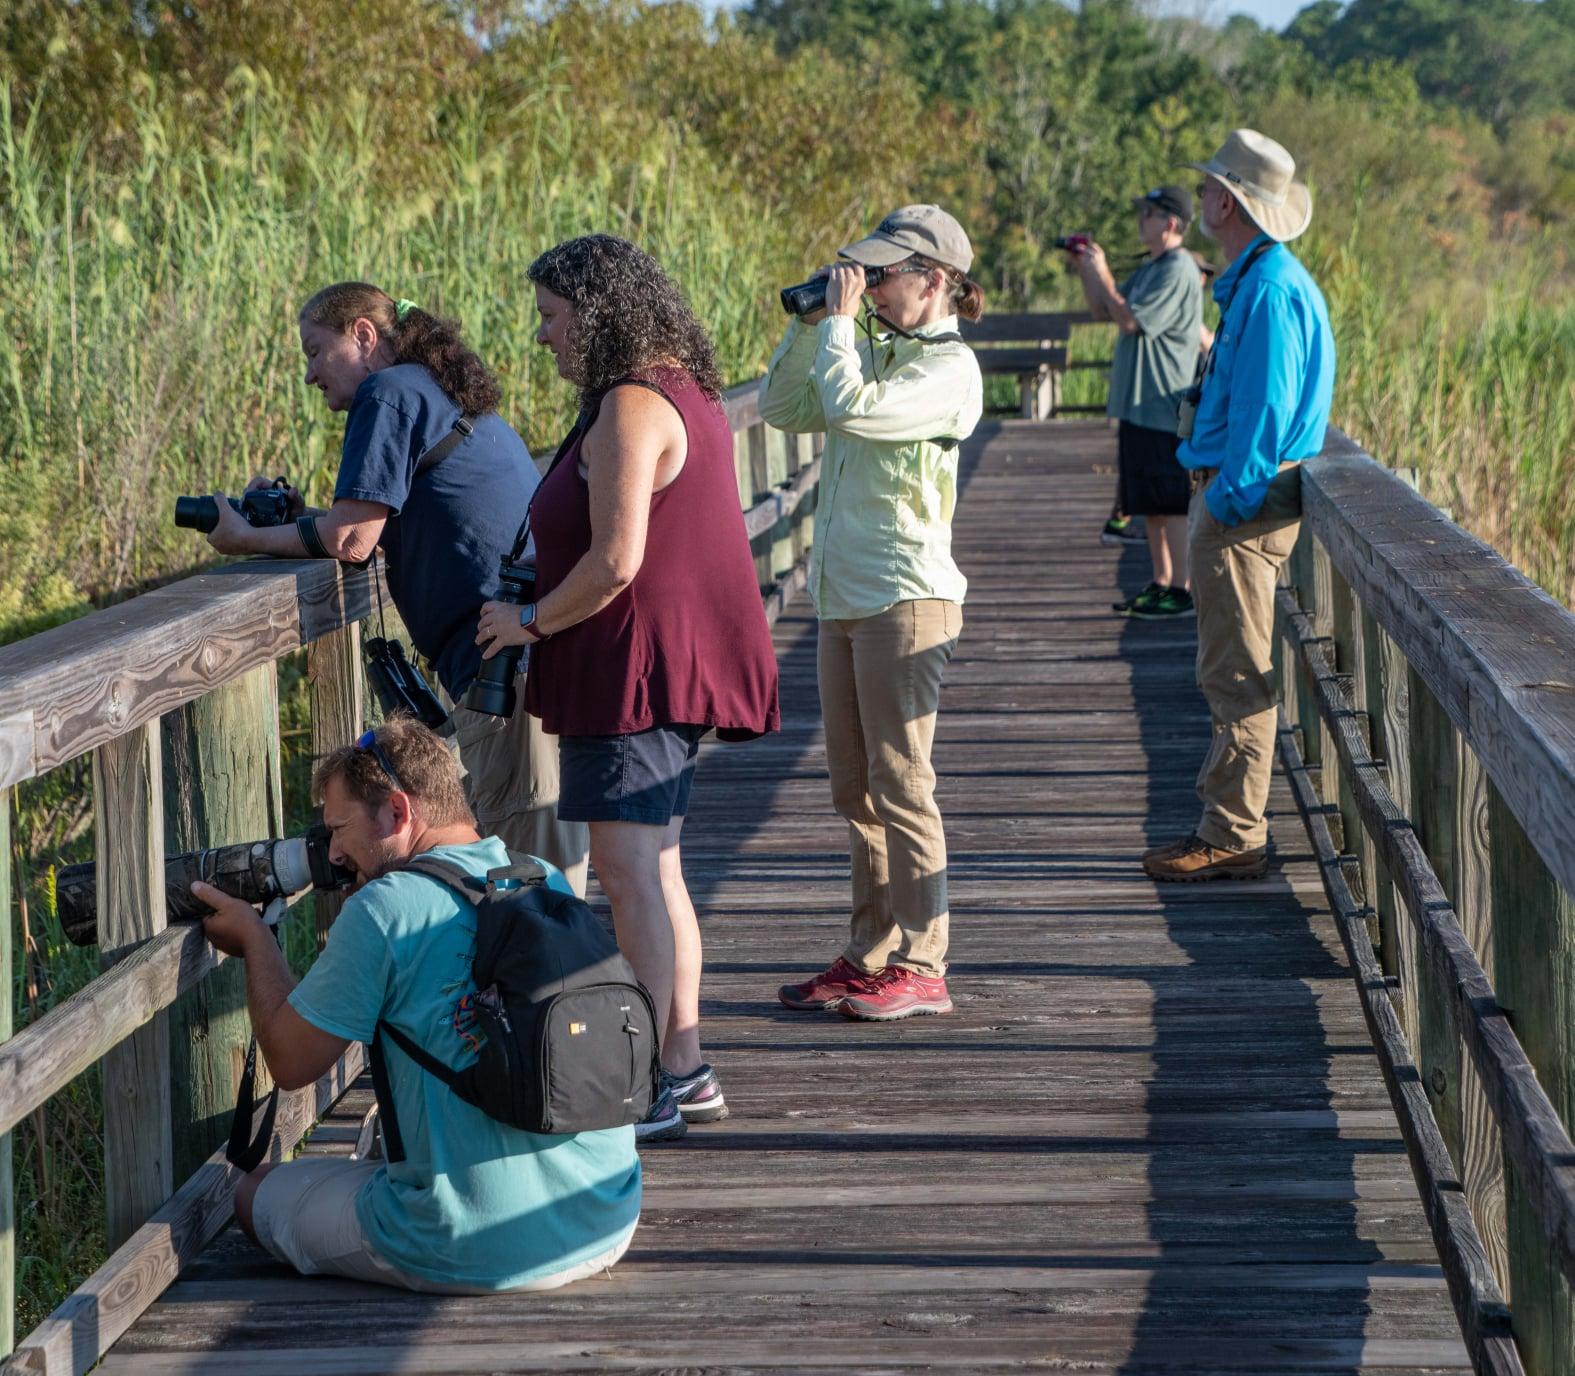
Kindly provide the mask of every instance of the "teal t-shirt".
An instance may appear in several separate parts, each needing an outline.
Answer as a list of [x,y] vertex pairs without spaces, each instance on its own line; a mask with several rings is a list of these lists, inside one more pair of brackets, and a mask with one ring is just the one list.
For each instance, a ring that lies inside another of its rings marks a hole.
[[1112,363],[1107,415],[1150,429],[1176,433],[1181,398],[1194,379],[1199,365],[1203,299],[1201,273],[1191,253],[1178,247],[1157,258],[1145,262],[1122,284],[1121,293],[1139,325],[1140,334],[1119,334]]
[[[641,1203],[641,1175],[632,1126],[565,1136],[521,1132],[486,1115],[413,1063],[397,1046],[385,1041],[393,1097],[407,1160],[386,1165],[368,1183],[357,1205],[360,1222],[374,1250],[396,1267],[421,1278],[508,1290],[604,1253],[634,1231]],[[323,951],[288,999],[300,1016],[332,1035],[370,1043],[380,1019],[388,1021],[442,1062],[459,1070],[476,1058],[454,1026],[456,1003],[475,988],[471,971],[475,945],[475,910],[453,889],[419,873],[395,872],[372,881],[347,899]],[[429,853],[479,874],[508,863],[504,843],[493,836],[472,844],[436,848]]]

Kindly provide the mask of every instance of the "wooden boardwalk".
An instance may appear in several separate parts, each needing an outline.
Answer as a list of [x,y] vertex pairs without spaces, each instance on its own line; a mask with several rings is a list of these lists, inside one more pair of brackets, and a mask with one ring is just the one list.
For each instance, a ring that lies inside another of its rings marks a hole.
[[[955,1015],[882,1027],[780,1009],[773,989],[826,963],[841,948],[847,901],[846,833],[830,811],[818,731],[812,615],[801,602],[778,622],[785,730],[770,742],[707,751],[685,849],[707,940],[705,1048],[722,1073],[733,1118],[646,1153],[646,1208],[633,1249],[612,1275],[540,1297],[430,1300],[340,1281],[297,1279],[229,1230],[109,1353],[104,1373],[339,1373],[541,1371],[725,1371],[1432,1372],[1470,1369],[1349,976],[1290,798],[1276,783],[1273,868],[1263,882],[1161,889],[1141,878],[1136,853],[1195,821],[1191,782],[1205,743],[1206,714],[1191,681],[1192,628],[1120,621],[1107,604],[1146,581],[1142,550],[1101,550],[1094,537],[1109,504],[1113,447],[1103,425],[1005,423],[974,442],[956,526],[959,559],[971,581],[963,641],[949,673],[936,756],[951,852]],[[315,1150],[347,1150],[369,1096],[354,1092],[312,1142]]]

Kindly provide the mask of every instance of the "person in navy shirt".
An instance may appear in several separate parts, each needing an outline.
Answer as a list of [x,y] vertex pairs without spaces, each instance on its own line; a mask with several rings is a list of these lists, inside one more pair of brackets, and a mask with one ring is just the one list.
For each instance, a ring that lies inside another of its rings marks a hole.
[[[308,510],[292,488],[295,524],[255,529],[219,499],[220,522],[208,539],[220,553],[328,557],[358,563],[382,548],[390,594],[413,642],[453,701],[459,703],[479,670],[481,651],[474,641],[481,606],[497,594],[499,560],[511,552],[540,479],[524,441],[496,411],[500,394],[495,377],[461,338],[457,325],[363,282],[344,282],[320,290],[302,308],[298,322],[308,385],[320,389],[330,410],[349,412],[333,503],[326,511]],[[584,825],[557,820],[558,756],[556,741],[545,736],[521,704],[508,720],[457,706],[453,718],[470,800],[484,834],[498,835],[512,848],[556,864],[583,895],[589,843]],[[456,440],[438,460],[416,471],[423,456],[452,436]]]
[[1254,130],[1235,130],[1210,162],[1191,165],[1206,175],[1198,189],[1204,231],[1221,245],[1228,263],[1212,291],[1222,311],[1191,429],[1176,456],[1193,477],[1187,536],[1198,622],[1197,679],[1210,708],[1214,734],[1196,785],[1203,813],[1194,833],[1143,856],[1145,872],[1160,881],[1258,877],[1266,870],[1267,808],[1277,711],[1273,679],[1274,596],[1280,569],[1296,543],[1301,517],[1300,463],[1322,451],[1336,373],[1334,344],[1323,294],[1285,244],[1304,232],[1311,220],[1311,199],[1286,148]]

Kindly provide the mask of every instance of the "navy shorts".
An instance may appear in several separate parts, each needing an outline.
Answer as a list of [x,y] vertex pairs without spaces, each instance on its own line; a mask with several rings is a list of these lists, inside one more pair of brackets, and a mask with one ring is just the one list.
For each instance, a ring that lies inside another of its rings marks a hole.
[[1176,457],[1180,441],[1176,434],[1121,421],[1118,428],[1118,465],[1122,512],[1127,515],[1187,515],[1191,493],[1190,475]]
[[653,727],[637,733],[605,736],[560,736],[559,745],[561,781],[557,811],[559,820],[582,822],[620,821],[662,826],[687,814],[698,749],[708,727],[684,724]]

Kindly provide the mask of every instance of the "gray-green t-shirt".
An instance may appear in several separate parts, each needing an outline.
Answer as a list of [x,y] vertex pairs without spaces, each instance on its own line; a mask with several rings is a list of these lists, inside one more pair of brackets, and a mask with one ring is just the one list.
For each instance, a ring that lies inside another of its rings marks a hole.
[[1113,360],[1107,414],[1111,417],[1156,430],[1175,432],[1180,401],[1194,378],[1198,363],[1203,300],[1201,273],[1193,256],[1181,247],[1142,264],[1119,288],[1138,324],[1141,333],[1119,335]]

